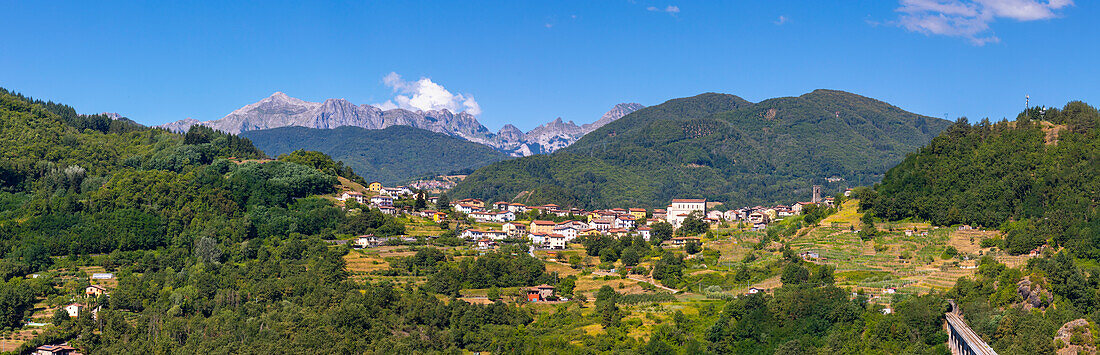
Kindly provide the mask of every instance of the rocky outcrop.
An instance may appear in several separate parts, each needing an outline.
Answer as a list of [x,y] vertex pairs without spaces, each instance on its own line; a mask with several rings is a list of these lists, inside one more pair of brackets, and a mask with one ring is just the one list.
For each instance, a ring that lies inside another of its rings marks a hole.
[[552,152],[571,144],[587,133],[643,107],[635,103],[616,105],[599,120],[591,124],[578,126],[572,122],[563,122],[560,118],[525,133],[512,125],[507,125],[495,134],[482,125],[473,115],[465,112],[456,113],[445,110],[419,111],[415,112],[402,109],[385,110],[369,105],[356,105],[344,99],[329,99],[322,102],[310,102],[291,97],[281,92],[277,92],[263,100],[237,109],[221,119],[203,122],[190,118],[158,126],[176,132],[184,132],[192,126],[199,124],[230,133],[238,134],[242,132],[292,126],[325,129],[349,126],[371,129],[381,129],[397,125],[414,127],[461,138],[490,146],[498,150],[514,156],[523,156]]
[[1051,292],[1045,289],[1038,283],[1034,283],[1029,279],[1024,279],[1017,283],[1016,287],[1018,295],[1022,298],[1022,306],[1024,310],[1039,309],[1043,309],[1050,305],[1053,300],[1053,296]]
[[591,124],[587,124],[582,126],[586,131],[585,133],[590,132],[603,126],[609,123],[619,119],[633,112],[646,107],[637,103],[620,103],[615,106],[598,120]]
[[1057,352],[1060,355],[1095,354],[1097,349],[1094,344],[1094,339],[1091,332],[1089,322],[1085,319],[1078,319],[1065,323],[1057,332],[1054,340],[1062,344]]

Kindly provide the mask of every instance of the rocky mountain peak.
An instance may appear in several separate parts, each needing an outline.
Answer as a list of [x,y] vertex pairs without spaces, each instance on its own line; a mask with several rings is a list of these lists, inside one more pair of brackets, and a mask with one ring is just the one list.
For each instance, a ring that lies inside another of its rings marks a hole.
[[610,110],[604,114],[601,118],[592,124],[584,125],[584,128],[589,132],[621,118],[645,107],[646,106],[636,103],[621,103],[616,105]]
[[445,109],[413,112],[401,109],[384,110],[370,105],[356,105],[344,99],[327,99],[322,102],[311,102],[292,97],[280,91],[252,104],[239,108],[221,119],[203,122],[190,118],[159,126],[177,132],[184,132],[193,125],[199,124],[223,131],[238,134],[242,132],[292,126],[326,129],[350,126],[372,129],[381,129],[396,125],[409,126],[462,138],[474,142],[484,144],[511,155],[520,156],[542,153],[549,153],[569,145],[590,131],[643,107],[638,104],[617,104],[596,123],[579,126],[571,120],[567,121],[559,117],[526,133],[511,124],[505,125],[495,134],[482,125],[475,116],[464,111],[455,113]]

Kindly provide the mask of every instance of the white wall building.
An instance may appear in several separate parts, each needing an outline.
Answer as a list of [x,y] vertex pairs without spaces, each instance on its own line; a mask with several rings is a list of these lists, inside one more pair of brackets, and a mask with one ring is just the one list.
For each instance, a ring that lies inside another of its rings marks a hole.
[[683,221],[692,212],[697,211],[705,213],[706,205],[706,199],[674,199],[667,209],[666,220],[675,227],[679,228]]

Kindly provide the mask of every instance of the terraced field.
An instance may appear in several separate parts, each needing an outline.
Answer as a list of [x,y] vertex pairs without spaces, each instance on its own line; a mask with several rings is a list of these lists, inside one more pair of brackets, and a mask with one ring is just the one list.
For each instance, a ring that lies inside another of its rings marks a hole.
[[[939,228],[917,222],[901,222],[881,223],[875,226],[880,230],[880,235],[869,241],[861,240],[855,230],[861,227],[855,201],[848,201],[840,212],[823,220],[819,227],[805,229],[787,243],[797,252],[816,252],[820,257],[815,263],[834,265],[837,270],[836,276],[838,285],[883,296],[886,288],[897,288],[898,294],[920,294],[935,290],[944,291],[953,287],[959,278],[972,276],[976,271],[976,259],[983,255],[993,255],[1001,262],[1014,266],[1026,263],[1028,256],[1008,256],[991,248],[980,248],[981,240],[997,236],[997,231],[965,230],[943,227]],[[958,257],[943,259],[944,252],[950,245],[960,252]]]

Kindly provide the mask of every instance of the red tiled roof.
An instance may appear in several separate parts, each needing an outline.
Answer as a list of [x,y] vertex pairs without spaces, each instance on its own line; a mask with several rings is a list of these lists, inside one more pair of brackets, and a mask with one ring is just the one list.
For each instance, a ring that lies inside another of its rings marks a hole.
[[703,199],[673,199],[672,202],[675,203],[703,203],[707,200]]

